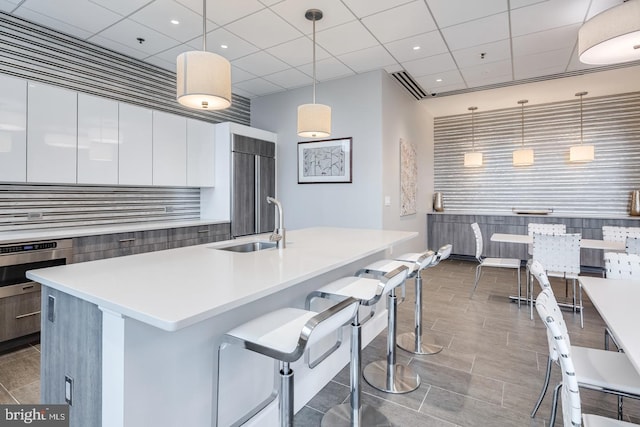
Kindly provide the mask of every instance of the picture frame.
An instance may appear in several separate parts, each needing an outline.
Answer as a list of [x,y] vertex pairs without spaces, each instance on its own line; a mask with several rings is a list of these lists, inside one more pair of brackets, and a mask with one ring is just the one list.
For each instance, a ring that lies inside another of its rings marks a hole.
[[302,142],[298,142],[298,184],[325,183],[352,183],[352,137],[342,138]]

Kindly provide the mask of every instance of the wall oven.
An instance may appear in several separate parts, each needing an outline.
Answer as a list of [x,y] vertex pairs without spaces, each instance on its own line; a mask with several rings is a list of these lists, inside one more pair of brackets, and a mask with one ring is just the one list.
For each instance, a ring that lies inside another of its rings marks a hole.
[[20,243],[10,243],[0,245],[0,342],[3,342],[38,332],[40,328],[40,284],[33,282],[26,278],[26,271],[34,269],[62,265],[72,263],[73,253],[72,239],[62,239]]

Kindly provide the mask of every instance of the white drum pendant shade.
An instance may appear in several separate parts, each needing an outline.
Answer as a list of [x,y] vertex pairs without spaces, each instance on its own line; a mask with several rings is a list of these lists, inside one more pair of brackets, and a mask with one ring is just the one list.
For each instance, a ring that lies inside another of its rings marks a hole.
[[520,150],[513,151],[513,166],[528,166],[534,164],[534,149],[522,149]]
[[570,147],[570,162],[590,162],[594,160],[594,156],[595,152],[593,145],[577,145]]
[[480,152],[471,152],[469,153],[465,153],[464,156],[464,166],[467,167],[479,167],[483,165],[483,154]]
[[303,104],[298,106],[297,134],[302,137],[315,138],[327,137],[330,136],[331,130],[331,107],[321,104]]
[[582,63],[599,65],[612,64],[640,60],[640,0],[631,0],[611,8],[595,16],[583,24],[579,31],[579,58]]
[[232,97],[231,88],[231,67],[228,60],[217,54],[204,51],[190,51],[180,54],[177,58],[177,99],[180,104],[190,108],[208,110],[218,110],[228,108],[231,104]]

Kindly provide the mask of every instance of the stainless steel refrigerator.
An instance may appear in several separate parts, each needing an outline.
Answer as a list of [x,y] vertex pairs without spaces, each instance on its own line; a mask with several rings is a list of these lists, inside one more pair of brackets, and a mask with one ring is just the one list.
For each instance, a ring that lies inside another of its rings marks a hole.
[[273,231],[275,219],[275,207],[267,203],[267,196],[275,197],[275,143],[240,135],[233,134],[231,144],[231,233],[233,237]]

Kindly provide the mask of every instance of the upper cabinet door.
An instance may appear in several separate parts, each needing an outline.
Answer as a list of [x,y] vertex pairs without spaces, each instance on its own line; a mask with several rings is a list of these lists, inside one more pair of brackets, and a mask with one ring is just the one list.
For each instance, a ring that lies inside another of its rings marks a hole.
[[79,93],[78,98],[78,167],[77,182],[81,184],[105,184],[114,185],[118,183],[118,103],[109,99],[101,98]]
[[45,183],[76,183],[77,119],[77,93],[71,91],[38,83],[28,82],[28,121],[29,129],[27,137],[27,181]]
[[153,185],[180,186],[186,186],[187,178],[187,155],[186,132],[186,118],[179,116],[162,112],[153,111]]
[[26,127],[27,81],[0,75],[0,116],[0,181],[9,182],[26,182]]
[[152,110],[120,102],[119,110],[119,185],[152,185],[153,128]]
[[214,147],[215,127],[213,124],[192,119],[187,119],[187,186],[200,187],[213,187],[215,183],[214,158]]

